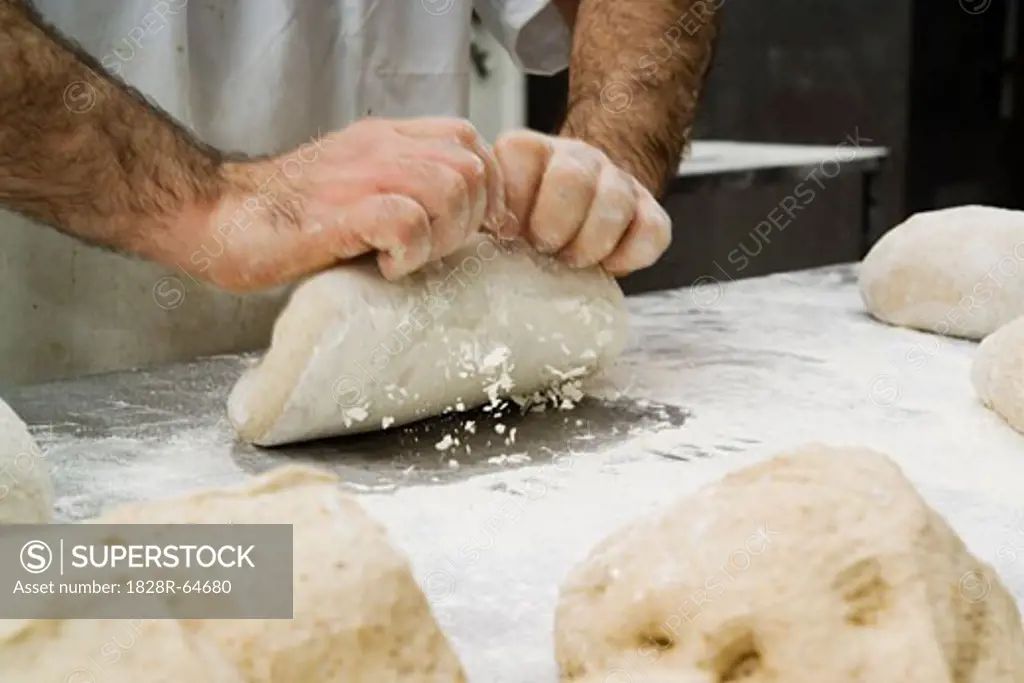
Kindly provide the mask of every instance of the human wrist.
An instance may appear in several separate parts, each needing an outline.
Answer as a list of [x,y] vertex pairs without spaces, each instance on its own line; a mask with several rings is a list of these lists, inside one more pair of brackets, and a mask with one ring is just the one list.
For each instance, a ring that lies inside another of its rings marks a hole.
[[672,164],[668,157],[673,155],[667,150],[659,151],[651,150],[648,141],[653,138],[647,133],[639,118],[626,120],[623,113],[612,113],[599,103],[579,102],[571,108],[559,133],[560,137],[568,137],[586,142],[604,152],[615,165],[629,173],[644,187],[657,197],[661,194],[668,179]]
[[[174,206],[168,210],[158,211],[144,217],[139,225],[139,217],[130,211],[119,219],[123,222],[135,221],[137,229],[120,231],[131,239],[123,246],[124,250],[169,268],[178,269],[197,279],[206,279],[206,269],[197,255],[219,248],[217,233],[218,217],[227,198],[234,194],[225,170],[228,162],[213,150],[197,149],[208,161],[201,174],[188,173],[181,179],[180,188],[193,188],[171,204],[163,201],[163,206]],[[160,205],[158,197],[153,196],[147,204]]]
[[246,234],[259,234],[254,226],[272,224],[276,233],[294,229],[300,202],[292,182],[286,182],[277,159],[250,159],[237,156],[220,160],[217,169],[216,192],[201,201],[189,202],[160,229],[153,231],[154,239],[149,242],[150,258],[167,266],[180,269],[191,277],[230,291],[249,291],[251,284],[238,279],[239,265],[232,255]]

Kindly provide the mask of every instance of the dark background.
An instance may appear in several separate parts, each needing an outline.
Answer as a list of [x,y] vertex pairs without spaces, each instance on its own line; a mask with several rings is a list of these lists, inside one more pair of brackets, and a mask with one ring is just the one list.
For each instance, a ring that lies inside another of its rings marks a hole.
[[[720,11],[720,31],[714,61],[700,105],[695,139],[835,145],[854,132],[891,151],[876,182],[877,212],[871,240],[916,211],[976,202],[1019,209],[1021,172],[1016,161],[1024,133],[1022,113],[1015,101],[1015,92],[1024,93],[1024,74],[1018,66],[1015,45],[1021,23],[1015,0],[771,0],[727,0]],[[790,227],[769,241],[750,239],[750,231],[794,189],[791,177],[736,186],[670,192],[664,202],[674,220],[674,246],[658,266],[623,281],[628,293],[687,284],[703,276],[742,277],[860,259],[864,247],[856,235],[861,225],[861,180],[858,173],[844,174],[832,180]],[[567,73],[551,78],[528,78],[528,124],[550,132],[562,118],[567,86]],[[738,271],[727,258],[746,240],[747,252],[758,254]]]

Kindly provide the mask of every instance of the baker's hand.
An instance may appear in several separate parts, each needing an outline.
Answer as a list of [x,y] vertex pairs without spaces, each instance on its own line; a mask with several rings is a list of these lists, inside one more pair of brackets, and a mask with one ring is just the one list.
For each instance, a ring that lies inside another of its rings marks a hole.
[[486,226],[496,230],[506,219],[503,179],[495,155],[467,120],[443,119],[366,119],[282,156],[266,160],[226,163],[222,168],[226,190],[192,235],[186,271],[230,291],[253,291],[279,285],[367,253],[377,252],[377,262],[384,277],[395,280],[459,248],[470,234]]
[[545,135],[531,131],[514,131],[501,136],[494,147],[505,179],[505,195],[509,210],[517,218],[521,235],[541,252],[555,254],[571,266],[585,267],[601,264],[611,275],[620,276],[653,265],[669,246],[671,239],[671,223],[667,214],[650,193],[628,173],[620,169],[601,151],[582,141]]

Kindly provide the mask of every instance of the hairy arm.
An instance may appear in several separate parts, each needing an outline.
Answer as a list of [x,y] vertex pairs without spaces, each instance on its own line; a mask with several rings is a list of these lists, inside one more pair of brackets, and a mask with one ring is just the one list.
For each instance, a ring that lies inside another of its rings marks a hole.
[[175,227],[189,222],[190,215],[210,206],[223,191],[220,153],[200,143],[137,92],[106,74],[98,62],[46,24],[27,1],[0,0],[0,206],[54,227],[87,242],[134,253],[161,261],[166,259]]
[[617,164],[632,174],[656,196],[677,167],[689,140],[699,95],[711,57],[716,33],[716,11],[726,0],[553,0],[573,30],[569,101],[562,135],[581,139],[603,150]]

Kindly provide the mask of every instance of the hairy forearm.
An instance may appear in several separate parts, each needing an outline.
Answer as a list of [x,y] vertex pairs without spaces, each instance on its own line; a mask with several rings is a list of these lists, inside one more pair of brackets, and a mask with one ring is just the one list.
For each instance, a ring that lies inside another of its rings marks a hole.
[[579,138],[605,151],[619,165],[630,172],[653,193],[659,194],[679,163],[690,138],[700,92],[711,57],[716,30],[716,11],[725,0],[557,0],[564,16],[575,22],[570,72],[569,106],[562,134]]
[[200,143],[135,91],[106,74],[100,64],[45,24],[26,1],[0,0],[0,206],[95,244],[160,258],[174,226],[188,221],[188,214],[212,203],[222,190],[219,153]]

